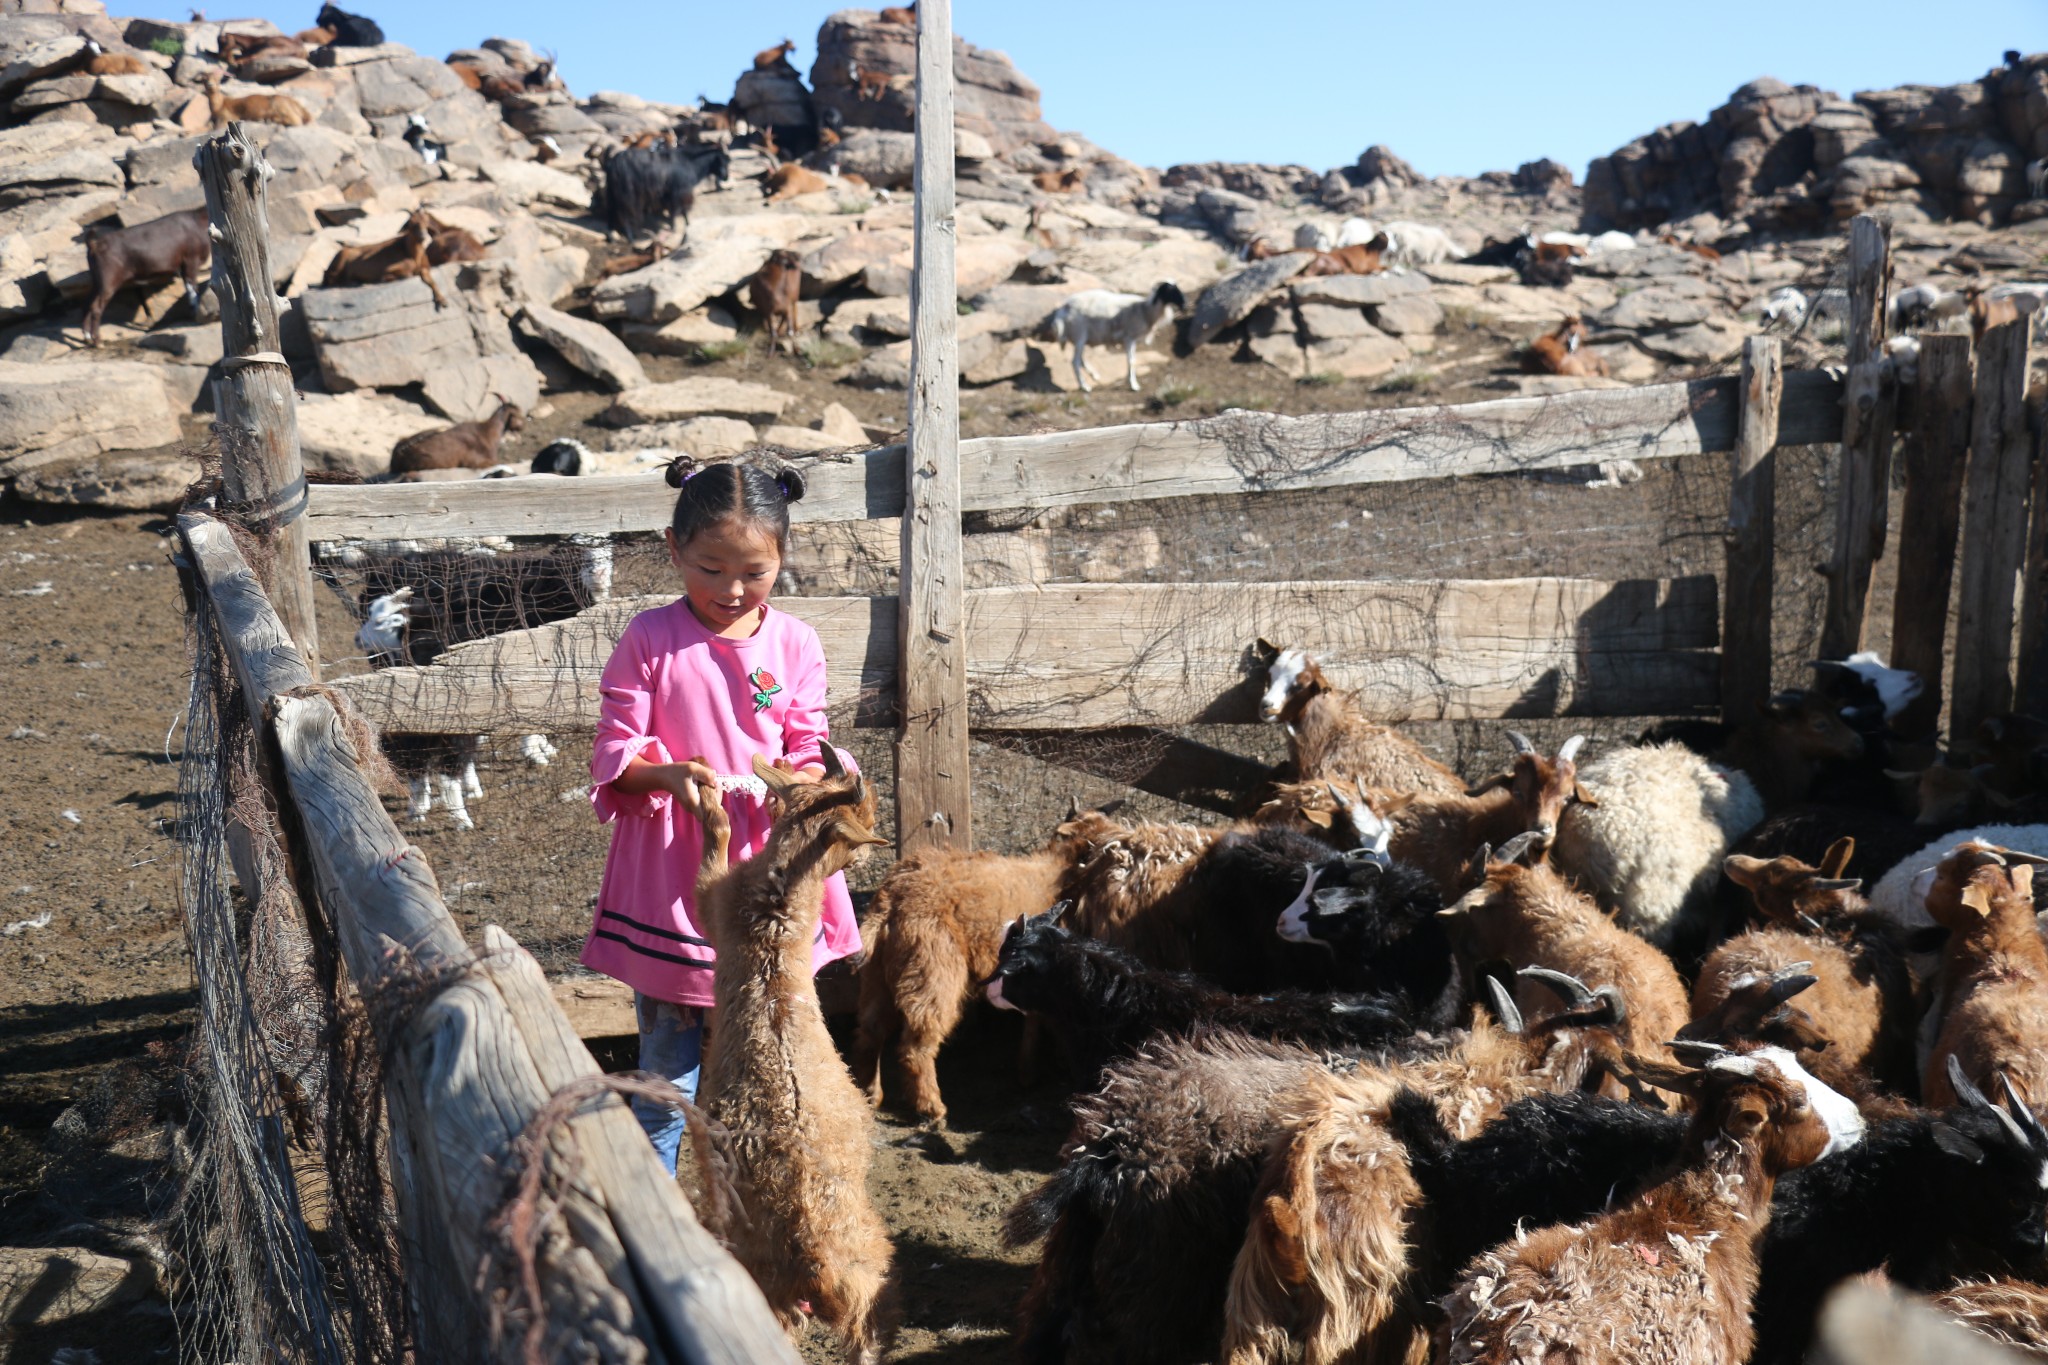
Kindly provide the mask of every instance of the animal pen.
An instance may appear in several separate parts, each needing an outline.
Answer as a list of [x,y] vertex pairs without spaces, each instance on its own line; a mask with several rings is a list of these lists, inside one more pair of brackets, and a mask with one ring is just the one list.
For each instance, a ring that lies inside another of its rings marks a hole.
[[[2037,479],[2027,320],[1968,336],[1924,335],[1911,384],[1885,358],[1886,241],[1875,220],[1852,223],[1846,273],[1852,309],[1847,370],[1785,371],[1776,339],[1752,338],[1735,377],[1469,404],[1291,417],[1234,411],[1196,420],[959,441],[948,72],[947,6],[921,3],[915,352],[907,445],[810,458],[790,576],[776,602],[816,627],[832,662],[834,730],[894,792],[901,849],[972,840],[971,736],[1219,811],[1248,795],[1261,770],[1222,740],[1257,717],[1253,640],[1308,647],[1371,714],[1461,726],[1517,718],[1636,727],[1642,718],[1746,713],[1813,656],[1842,657],[1878,635],[1931,685],[1917,704],[1961,734],[1990,713],[2048,706],[2048,477]],[[514,736],[590,729],[600,668],[628,619],[655,604],[670,500],[659,476],[307,487],[268,269],[261,158],[237,125],[201,149],[227,358],[217,392],[221,485],[181,515],[194,667],[181,791],[186,912],[199,985],[202,1124],[181,1205],[202,1359],[332,1361],[419,1359],[795,1360],[791,1346],[747,1277],[699,1223],[520,941],[494,925],[468,944],[445,903],[463,881],[443,882],[384,810],[377,734]],[[427,663],[355,672],[319,610],[363,601],[349,558],[311,546],[493,540],[611,545],[614,591],[574,615],[458,643]],[[1886,555],[1900,566],[1887,628],[1871,592]],[[603,833],[581,810],[578,838],[600,857]]]

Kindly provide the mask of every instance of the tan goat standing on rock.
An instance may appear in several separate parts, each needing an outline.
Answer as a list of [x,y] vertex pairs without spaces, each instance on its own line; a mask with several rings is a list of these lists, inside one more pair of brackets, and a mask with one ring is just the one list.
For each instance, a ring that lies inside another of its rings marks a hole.
[[826,776],[812,783],[755,758],[755,774],[768,785],[782,812],[759,855],[728,869],[730,826],[717,791],[698,791],[681,802],[704,826],[703,857],[697,899],[716,952],[713,1019],[703,1069],[703,1110],[728,1130],[742,1215],[738,1226],[716,1228],[792,1333],[801,1325],[804,1305],[839,1334],[854,1365],[872,1365],[893,1333],[896,1306],[891,1243],[866,1191],[873,1119],[827,1031],[813,981],[812,946],[820,925],[825,881],[876,845],[874,795],[860,775],[847,773],[831,745],[822,747]]

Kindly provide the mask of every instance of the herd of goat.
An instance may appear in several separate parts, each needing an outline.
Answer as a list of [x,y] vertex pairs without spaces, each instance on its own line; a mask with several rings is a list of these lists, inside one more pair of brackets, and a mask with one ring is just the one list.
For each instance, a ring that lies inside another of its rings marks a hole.
[[1946,754],[1910,728],[1920,680],[1867,655],[1819,666],[1813,687],[1781,694],[1735,725],[1672,724],[1596,756],[1576,737],[1548,755],[1517,733],[1499,773],[1470,785],[1334,687],[1312,656],[1259,643],[1265,718],[1287,726],[1291,768],[1249,816],[1218,828],[1131,822],[1075,810],[1033,854],[919,852],[888,871],[868,912],[851,1067],[833,1050],[809,971],[822,879],[876,844],[873,794],[855,773],[778,789],[781,814],[762,853],[728,869],[717,800],[692,804],[709,832],[701,890],[719,957],[704,1110],[733,1133],[714,1221],[789,1325],[811,1314],[838,1332],[852,1361],[877,1360],[894,1322],[892,1248],[864,1187],[886,1059],[899,1063],[908,1107],[943,1125],[936,1054],[974,999],[1026,1015],[1024,1066],[1049,1034],[1069,1071],[1073,1125],[1057,1170],[1008,1211],[1005,1238],[1043,1247],[1016,1325],[1022,1358],[1035,1362],[1626,1362],[1709,1365],[1803,1360],[1830,1287],[1880,1273],[1979,1331],[2048,1355],[2048,950],[2036,921],[2034,869],[2047,858],[2048,721],[2000,715]]

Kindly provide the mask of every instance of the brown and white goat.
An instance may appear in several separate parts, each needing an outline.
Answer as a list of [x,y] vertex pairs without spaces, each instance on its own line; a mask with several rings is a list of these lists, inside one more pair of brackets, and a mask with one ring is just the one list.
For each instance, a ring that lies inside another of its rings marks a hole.
[[2038,858],[1973,842],[1961,845],[1932,872],[1924,874],[1926,911],[1949,931],[1938,979],[1939,1032],[1923,1073],[1923,1101],[1930,1106],[1954,1105],[1956,1097],[1948,1076],[1947,1059],[1954,1055],[1970,1082],[1988,1089],[2003,1072],[2018,1088],[2036,1114],[2048,1109],[2048,948],[2037,925],[2032,884]]
[[140,55],[132,52],[109,52],[96,41],[88,39],[86,47],[88,57],[81,69],[87,74],[95,76],[122,75],[141,75],[154,69]]
[[286,126],[306,126],[314,120],[305,106],[289,95],[261,92],[232,97],[226,96],[222,89],[220,71],[208,71],[201,78],[209,106],[212,128],[222,129],[231,121],[266,122]]
[[1402,792],[1461,794],[1466,784],[1450,769],[1427,755],[1417,744],[1393,728],[1367,719],[1354,696],[1336,691],[1314,658],[1299,647],[1279,648],[1262,639],[1254,644],[1255,659],[1267,670],[1268,684],[1261,697],[1261,719],[1285,725],[1297,778],[1304,782],[1333,777],[1350,779],[1363,786]]
[[448,303],[433,275],[430,249],[434,235],[424,212],[410,214],[400,234],[392,239],[341,248],[322,276],[322,287],[385,283],[416,276],[426,284],[438,310],[446,308]]
[[1521,356],[1521,368],[1525,373],[1583,377],[1607,377],[1608,369],[1604,360],[1596,353],[1583,347],[1587,333],[1582,318],[1574,316],[1564,319],[1552,333],[1535,338]]
[[1458,1045],[1439,1057],[1339,1074],[1313,1074],[1278,1107],[1279,1126],[1253,1198],[1251,1223],[1230,1275],[1222,1358],[1228,1365],[1276,1365],[1300,1346],[1303,1365],[1408,1358],[1421,1326],[1404,1290],[1415,1263],[1408,1229],[1422,1196],[1402,1145],[1385,1124],[1394,1098],[1405,1086],[1432,1099],[1447,1130],[1460,1139],[1470,1137],[1515,1100],[1540,1092],[1580,1090],[1601,1067],[1620,1063],[1620,1050],[1612,1031],[1622,1011],[1620,995],[1609,990],[1525,1029],[1513,1004],[1491,979],[1499,1024],[1482,1014]]
[[726,866],[730,825],[715,789],[682,799],[703,826],[705,839],[696,900],[717,953],[713,984],[715,1011],[703,1066],[703,1108],[728,1131],[741,1216],[735,1226],[716,1228],[789,1330],[799,1330],[805,1306],[839,1335],[856,1365],[876,1363],[892,1335],[895,1304],[891,1243],[866,1191],[873,1121],[827,1030],[813,979],[812,954],[827,879],[886,841],[874,832],[875,800],[861,775],[846,773],[835,750],[826,745],[824,777],[812,783],[755,757],[754,772],[766,784],[781,810],[761,852],[735,867]]
[[788,55],[796,49],[796,44],[791,40],[785,38],[780,44],[757,53],[753,59],[753,69],[761,71],[771,70],[779,67],[789,67]]
[[[1474,886],[1440,913],[1449,928],[1454,947],[1468,967],[1502,960],[1518,971],[1531,967],[1582,980],[1612,983],[1630,1003],[1630,1015],[1617,1026],[1621,1040],[1635,1052],[1656,1055],[1691,1018],[1685,986],[1668,956],[1615,922],[1541,859],[1541,835],[1518,835],[1496,854],[1484,849],[1473,860]],[[1545,978],[1524,978],[1517,988],[1517,1005],[1531,1016],[1548,1002],[1536,988]]]
[[172,276],[182,278],[188,302],[196,313],[199,303],[199,275],[212,258],[207,212],[200,208],[171,214],[133,226],[88,234],[85,245],[94,293],[84,316],[83,327],[89,346],[100,345],[100,323],[106,307],[119,291],[135,281]]
[[522,430],[524,419],[520,408],[500,396],[500,404],[488,419],[459,423],[441,430],[421,433],[401,440],[394,448],[389,472],[394,478],[439,469],[489,469],[500,463],[498,449],[506,432]]
[[859,1026],[850,1061],[855,1083],[877,1104],[882,1099],[881,1056],[893,1038],[912,1108],[924,1119],[943,1122],[946,1114],[934,1065],[939,1048],[957,1025],[967,1004],[994,973],[1007,926],[1020,916],[1039,914],[1060,897],[1060,887],[1074,865],[1071,840],[1056,839],[1045,850],[1018,857],[940,850],[918,852],[896,864],[877,888],[863,930],[867,952],[860,971]]
[[1722,943],[1703,963],[1693,990],[1691,1013],[1695,1022],[1718,1010],[1741,985],[1799,968],[1815,980],[1800,996],[1800,1006],[1825,1044],[1830,1068],[1859,1071],[1895,1091],[1910,1094],[1915,1087],[1913,1054],[1914,996],[1906,945],[1892,923],[1869,912],[1858,881],[1840,877],[1855,852],[1852,838],[1838,840],[1817,868],[1789,856],[1766,860],[1737,854],[1724,861],[1725,875],[1751,893],[1758,909],[1772,922]]
[[1783,1049],[1765,1048],[1744,1055],[1715,1050],[1702,1069],[1640,1068],[1655,1084],[1691,1095],[1697,1105],[1677,1172],[1626,1207],[1593,1220],[1527,1232],[1476,1259],[1447,1300],[1440,1358],[1454,1365],[1517,1365],[1521,1362],[1601,1361],[1621,1365],[1743,1365],[1754,1341],[1749,1312],[1759,1276],[1756,1248],[1767,1222],[1776,1177],[1860,1141],[1863,1124],[1853,1104],[1814,1079]]
[[1388,235],[1381,231],[1368,243],[1334,247],[1326,251],[1316,251],[1310,261],[1300,272],[1304,277],[1348,274],[1369,275],[1383,272],[1386,268],[1384,257],[1390,246]]
[[766,323],[771,353],[777,348],[779,338],[786,342],[791,353],[795,352],[794,338],[798,329],[798,306],[803,279],[800,260],[793,251],[782,249],[774,252],[749,282],[749,304]]
[[856,86],[856,99],[860,101],[882,100],[891,87],[891,77],[889,72],[877,70],[854,62],[849,62],[848,74]]

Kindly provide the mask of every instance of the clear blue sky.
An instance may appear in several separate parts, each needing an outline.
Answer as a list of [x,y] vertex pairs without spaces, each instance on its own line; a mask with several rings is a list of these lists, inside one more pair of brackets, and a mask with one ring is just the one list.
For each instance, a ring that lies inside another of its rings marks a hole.
[[[1712,6],[1497,3],[1493,0],[1383,4],[1346,0],[1266,5],[1217,0],[955,0],[955,29],[970,42],[1004,51],[1043,89],[1046,119],[1133,160],[1158,167],[1192,159],[1298,162],[1320,169],[1351,162],[1365,146],[1383,141],[1427,174],[1471,174],[1549,155],[1583,173],[1586,161],[1666,121],[1701,118],[1743,82],[1762,74],[1842,92],[1910,83],[1943,84],[1983,75],[2007,48],[2048,50],[2048,4],[2040,0],[1867,0],[1860,4],[1741,0]],[[614,89],[675,101],[726,97],[751,53],[790,36],[799,68],[808,76],[818,25],[832,6],[795,0],[549,0],[434,0],[406,5],[360,0],[351,7],[379,19],[391,38],[438,57],[497,33],[555,49],[572,90]],[[310,24],[318,3],[237,5],[210,0],[214,14],[258,12],[290,31]]]

